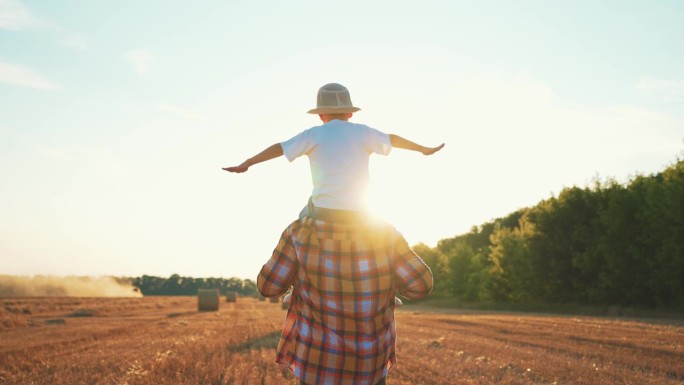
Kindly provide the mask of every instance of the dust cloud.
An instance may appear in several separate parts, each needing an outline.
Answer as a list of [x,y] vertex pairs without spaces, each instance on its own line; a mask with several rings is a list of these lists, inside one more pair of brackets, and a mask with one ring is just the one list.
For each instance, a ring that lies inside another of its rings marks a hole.
[[20,276],[0,275],[0,297],[34,297],[38,296],[63,297],[139,297],[143,295],[133,287],[130,282],[106,276],[98,277],[70,276],[63,277],[57,276]]

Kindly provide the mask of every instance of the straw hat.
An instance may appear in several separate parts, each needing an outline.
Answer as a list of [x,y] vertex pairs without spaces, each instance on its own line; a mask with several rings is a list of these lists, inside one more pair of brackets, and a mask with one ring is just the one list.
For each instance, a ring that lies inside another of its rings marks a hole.
[[348,113],[352,113],[360,110],[360,108],[354,107],[352,104],[349,92],[346,87],[336,83],[330,83],[321,87],[318,92],[317,99],[317,108],[309,110],[308,113],[313,114],[327,114]]

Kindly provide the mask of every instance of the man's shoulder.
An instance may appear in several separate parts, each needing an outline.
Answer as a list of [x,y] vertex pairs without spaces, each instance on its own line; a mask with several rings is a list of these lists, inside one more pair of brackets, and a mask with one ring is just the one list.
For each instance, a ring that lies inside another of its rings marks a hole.
[[306,225],[304,223],[306,218],[301,218],[293,221],[286,227],[285,231],[288,232],[293,232],[299,230]]
[[293,234],[305,232],[315,232],[324,238],[329,237],[350,239],[359,238],[376,237],[396,239],[397,238],[403,238],[403,235],[390,223],[382,219],[370,215],[356,222],[347,223],[329,222],[308,217],[294,221],[288,226],[288,230]]

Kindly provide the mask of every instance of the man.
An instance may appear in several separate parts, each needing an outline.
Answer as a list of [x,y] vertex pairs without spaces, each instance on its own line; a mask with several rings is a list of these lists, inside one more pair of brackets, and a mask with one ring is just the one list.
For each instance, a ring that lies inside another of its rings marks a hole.
[[283,233],[271,257],[261,270],[257,280],[258,289],[265,297],[277,297],[292,289],[288,313],[277,351],[276,362],[292,371],[302,384],[314,385],[323,384],[374,385],[385,384],[385,377],[396,362],[396,334],[394,312],[396,293],[415,299],[428,295],[432,288],[432,273],[426,264],[410,248],[401,234],[389,224],[371,219],[361,212],[355,217],[344,211],[315,208],[315,212],[290,224]]

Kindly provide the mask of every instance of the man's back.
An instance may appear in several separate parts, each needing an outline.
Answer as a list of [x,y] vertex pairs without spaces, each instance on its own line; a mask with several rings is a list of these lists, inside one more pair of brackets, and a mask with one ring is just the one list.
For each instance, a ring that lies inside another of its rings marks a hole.
[[271,258],[262,269],[258,278],[258,289],[266,296],[279,296],[293,285],[292,299],[275,361],[292,369],[297,377],[308,384],[374,384],[383,379],[396,360],[395,349],[394,299],[397,292],[409,298],[419,298],[429,294],[432,287],[432,276],[428,267],[408,246],[403,237],[392,226],[379,222],[367,222],[352,224],[333,224],[307,218],[293,222],[284,232]]

